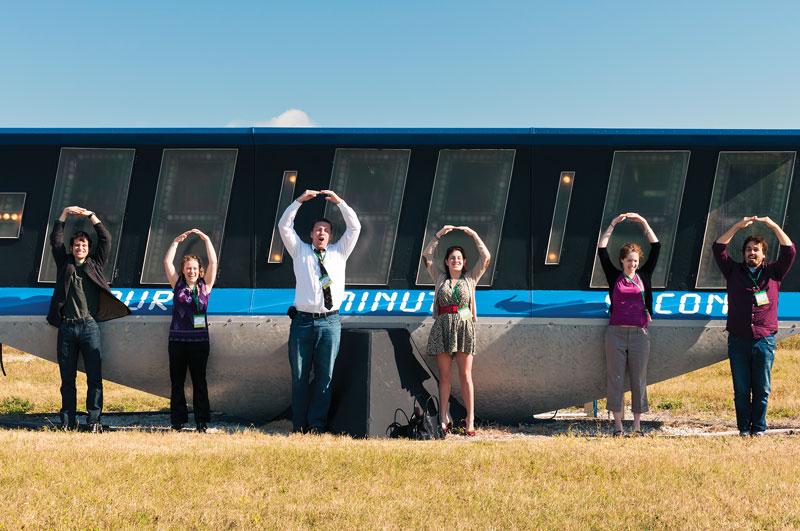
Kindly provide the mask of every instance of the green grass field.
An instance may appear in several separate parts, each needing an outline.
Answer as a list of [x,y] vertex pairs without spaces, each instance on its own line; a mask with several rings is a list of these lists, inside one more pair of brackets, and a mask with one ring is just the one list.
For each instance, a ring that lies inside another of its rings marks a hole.
[[[156,433],[120,431],[100,435],[0,429],[0,529],[214,529],[341,528],[482,529],[540,528],[571,529],[800,529],[800,439],[792,436],[745,440],[734,437],[707,437],[620,439],[573,436],[511,438],[501,441],[455,439],[433,442],[352,439],[330,436],[286,436],[247,431],[234,434]],[[724,362],[650,387],[651,403],[657,410],[684,418],[733,418],[730,375]],[[0,415],[55,412],[59,407],[57,366],[41,360],[23,361],[6,350],[6,377],[0,376]],[[800,425],[797,383],[800,379],[800,349],[783,343],[775,363],[769,421]],[[167,400],[108,383],[105,402],[115,411],[166,409]]]

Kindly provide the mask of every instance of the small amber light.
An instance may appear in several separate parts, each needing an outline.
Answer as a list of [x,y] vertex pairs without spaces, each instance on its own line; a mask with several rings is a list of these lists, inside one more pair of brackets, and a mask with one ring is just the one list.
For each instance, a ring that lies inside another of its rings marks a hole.
[[12,214],[11,215],[11,219],[15,221],[19,218],[18,214],[14,213]]
[[279,254],[274,254],[272,257],[273,261],[280,262],[282,258],[283,257]]
[[3,219],[5,220],[9,220],[11,216],[10,215],[10,214],[6,212],[6,213],[3,214]]
[[548,258],[549,261],[554,261],[558,258],[557,257],[556,253],[549,253]]
[[562,182],[566,184],[568,184],[570,183],[572,179],[570,175],[564,175],[562,179]]
[[295,174],[291,174],[288,179],[290,183],[295,183],[296,181],[296,176]]

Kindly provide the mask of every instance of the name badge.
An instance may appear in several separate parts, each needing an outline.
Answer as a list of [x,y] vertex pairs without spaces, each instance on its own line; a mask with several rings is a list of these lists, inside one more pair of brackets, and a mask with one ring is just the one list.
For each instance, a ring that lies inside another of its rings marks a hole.
[[325,274],[321,276],[320,277],[320,282],[322,286],[323,289],[327,288],[331,286],[332,282],[328,275],[329,274]]
[[472,316],[469,306],[466,305],[458,309],[458,313],[461,319],[464,320],[470,319]]
[[761,290],[763,291],[758,291],[754,293],[757,306],[763,306],[770,303],[768,298],[766,290]]
[[205,328],[206,324],[206,322],[205,315],[195,315],[194,314],[193,319],[194,328]]

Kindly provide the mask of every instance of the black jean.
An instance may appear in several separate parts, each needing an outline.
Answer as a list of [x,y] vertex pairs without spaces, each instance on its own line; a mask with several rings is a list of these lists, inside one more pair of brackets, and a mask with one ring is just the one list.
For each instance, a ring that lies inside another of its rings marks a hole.
[[186,373],[188,367],[193,387],[193,403],[195,423],[206,423],[210,421],[210,407],[206,377],[206,368],[210,350],[209,341],[192,342],[186,341],[169,341],[168,351],[171,386],[170,408],[171,412],[171,421],[173,425],[184,424],[188,422],[188,413],[184,388]]
[[76,426],[76,379],[79,352],[83,357],[87,381],[87,388],[86,407],[88,415],[87,424],[99,423],[103,404],[102,369],[102,362],[99,327],[96,321],[89,319],[88,321],[71,324],[63,323],[59,327],[57,343],[57,358],[60,370],[62,405],[60,416],[62,425],[72,428]]

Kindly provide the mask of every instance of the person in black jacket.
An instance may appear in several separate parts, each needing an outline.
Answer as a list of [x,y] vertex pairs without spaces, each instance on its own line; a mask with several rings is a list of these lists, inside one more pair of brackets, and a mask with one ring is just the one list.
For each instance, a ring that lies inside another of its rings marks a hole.
[[[650,347],[650,340],[647,326],[653,313],[653,302],[651,282],[652,273],[656,266],[660,250],[660,243],[645,218],[635,213],[625,213],[615,217],[605,232],[601,235],[597,252],[607,280],[610,300],[609,314],[610,318],[605,337],[605,346],[607,365],[607,408],[614,415],[614,436],[622,436],[622,422],[624,379],[627,366],[630,373],[633,420],[633,434],[643,436],[640,423],[641,413],[648,411],[646,387],[646,376]],[[642,224],[646,236],[651,245],[650,254],[643,266],[639,267],[640,261],[645,258],[641,248],[636,243],[625,243],[618,252],[622,272],[612,263],[606,248],[615,226],[626,219]]]
[[[86,406],[88,415],[87,426],[90,432],[101,432],[100,416],[103,404],[100,333],[97,322],[124,316],[131,312],[126,305],[112,294],[103,275],[103,271],[111,246],[111,235],[94,213],[82,207],[71,206],[64,209],[61,215],[55,223],[50,238],[51,249],[57,268],[57,279],[46,322],[58,328],[57,355],[61,378],[62,407],[60,411],[61,430],[76,429],[76,380],[78,356],[79,352],[83,356],[87,380],[87,393]],[[91,241],[88,234],[82,231],[75,233],[70,239],[68,252],[64,245],[63,235],[65,222],[68,215],[89,217],[97,234],[97,249],[90,255]]]

